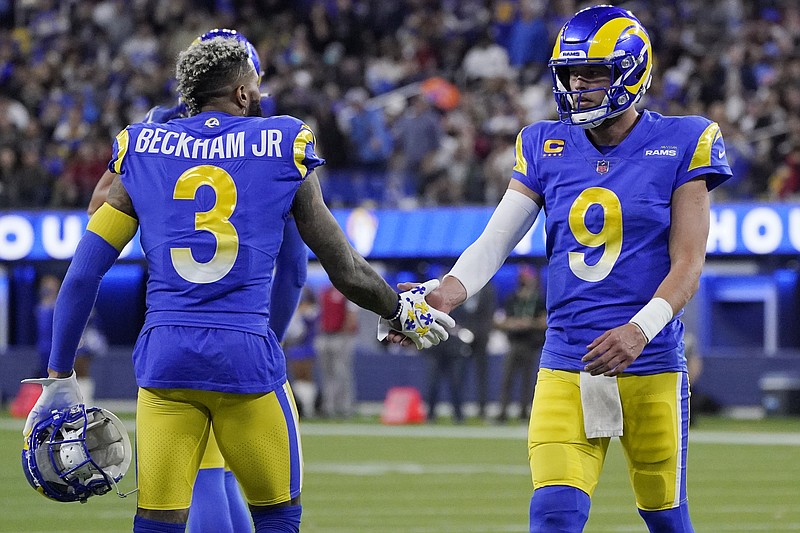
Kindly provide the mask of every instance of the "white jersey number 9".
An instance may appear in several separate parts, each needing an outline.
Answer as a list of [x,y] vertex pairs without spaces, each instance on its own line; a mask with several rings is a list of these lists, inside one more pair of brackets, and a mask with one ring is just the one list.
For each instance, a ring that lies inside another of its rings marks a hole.
[[[596,264],[590,265],[586,263],[585,252],[569,252],[569,266],[573,273],[580,279],[590,282],[598,282],[608,276],[619,257],[621,252],[623,239],[622,211],[620,200],[613,191],[598,187],[593,187],[585,190],[574,200],[569,212],[569,226],[575,238],[579,244],[593,249],[604,245],[604,250],[600,259]],[[591,206],[597,204],[603,209],[604,220],[602,228],[596,233],[592,232],[586,225],[586,215]]]

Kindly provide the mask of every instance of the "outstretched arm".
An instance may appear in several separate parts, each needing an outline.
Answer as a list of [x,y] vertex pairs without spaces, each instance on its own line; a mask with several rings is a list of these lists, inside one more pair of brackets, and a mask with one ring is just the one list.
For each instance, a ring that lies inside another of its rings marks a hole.
[[[500,268],[510,253],[532,226],[540,210],[542,200],[540,196],[520,182],[512,179],[505,194],[499,203],[481,235],[463,252],[450,272],[446,275],[440,288],[432,294],[430,298],[437,298],[437,293],[442,297],[441,308],[447,312],[478,292],[483,288]],[[434,305],[439,302],[433,299],[428,300]]]
[[[352,247],[324,202],[317,177],[312,172],[300,187],[294,198],[293,212],[300,234],[316,255],[335,287],[346,297],[361,307],[372,311],[380,316],[379,327],[394,330],[421,349],[437,344],[449,336],[444,326],[452,327],[456,323],[447,315],[425,303],[425,294],[439,285],[438,280],[431,280],[422,286],[399,295],[374,271],[363,257]],[[379,337],[386,336],[379,331]]]
[[[532,226],[540,210],[542,198],[519,181],[512,179],[507,190],[482,233],[461,255],[449,273],[445,275],[439,287],[426,296],[426,301],[433,307],[447,314],[482,289],[497,271],[517,244]],[[388,337],[390,342],[408,345],[409,341],[401,335],[390,333]],[[415,284],[406,283],[398,285],[399,290],[409,290]]]

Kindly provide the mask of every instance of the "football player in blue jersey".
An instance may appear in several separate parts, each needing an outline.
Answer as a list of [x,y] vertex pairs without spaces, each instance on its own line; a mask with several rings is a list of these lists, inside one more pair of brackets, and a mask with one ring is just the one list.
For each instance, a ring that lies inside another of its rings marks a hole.
[[[709,226],[709,191],[731,177],[719,125],[699,116],[669,117],[633,107],[650,85],[653,57],[649,35],[631,12],[604,4],[579,11],[559,32],[550,63],[559,121],[542,121],[523,128],[516,142],[516,161],[509,187],[480,237],[462,255],[427,301],[447,313],[477,292],[490,280],[543,209],[546,213],[547,297],[547,329],[529,427],[529,458],[534,489],[530,507],[530,532],[582,532],[611,437],[620,437],[638,509],[651,532],[692,532],[687,503],[686,472],[689,393],[681,311],[697,289],[704,260]],[[407,343],[392,333],[391,341]]]
[[[250,529],[250,517],[233,473],[225,467],[224,460],[214,438],[213,432],[210,432],[208,442],[194,486],[187,527],[189,533],[201,533],[206,530],[218,533],[233,533]],[[270,326],[281,343],[299,300],[307,275],[307,251],[294,223],[293,218],[289,217],[286,222],[282,244],[277,257],[270,301]],[[205,41],[218,37],[237,39],[244,44],[256,71],[262,76],[261,62],[255,47],[241,33],[231,29],[213,29],[201,35],[197,40]],[[188,110],[182,100],[173,106],[156,106],[147,113],[144,122],[161,123],[187,116]],[[90,216],[105,202],[114,174],[107,170],[96,185],[87,211]],[[269,97],[261,96],[262,116],[269,116],[273,105]]]
[[210,431],[242,488],[257,532],[299,532],[301,510],[302,460],[297,414],[286,377],[285,358],[270,324],[270,293],[275,258],[282,243],[285,220],[292,214],[302,237],[317,257],[335,287],[355,303],[380,315],[382,326],[404,334],[420,349],[446,341],[453,319],[426,304],[425,296],[439,285],[435,279],[398,295],[352,247],[323,201],[315,168],[325,162],[314,153],[315,139],[309,127],[291,116],[260,117],[259,77],[244,45],[233,39],[218,38],[193,44],[179,56],[176,69],[179,92],[190,116],[162,124],[142,123],[129,126],[117,136],[109,168],[115,175],[105,203],[92,216],[72,260],[56,304],[53,345],[43,401],[37,403],[26,421],[25,433],[53,409],[81,403],[73,369],[76,348],[102,278],[138,229],[148,268],[146,317],[132,356],[139,391],[137,405],[137,453],[138,505],[133,527],[135,533],[184,532],[193,485]]

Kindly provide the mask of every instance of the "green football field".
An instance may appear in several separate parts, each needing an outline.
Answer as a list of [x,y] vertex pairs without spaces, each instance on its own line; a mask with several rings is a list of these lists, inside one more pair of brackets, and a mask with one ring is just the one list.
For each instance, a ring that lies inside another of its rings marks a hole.
[[[461,533],[526,532],[530,488],[524,426],[496,426],[473,423],[465,426],[437,425],[389,427],[367,421],[355,423],[311,422],[302,425],[305,462],[303,533]],[[689,492],[693,521],[698,532],[800,532],[800,418],[747,421],[701,418],[691,435],[689,457]],[[113,495],[92,498],[87,504],[51,502],[30,489],[23,476],[19,460],[22,422],[0,415],[0,533],[103,533],[130,532],[135,505],[134,496],[123,500]],[[593,504],[586,532],[647,532],[636,512],[620,446],[613,443]],[[134,486],[132,472],[120,486],[127,491]]]

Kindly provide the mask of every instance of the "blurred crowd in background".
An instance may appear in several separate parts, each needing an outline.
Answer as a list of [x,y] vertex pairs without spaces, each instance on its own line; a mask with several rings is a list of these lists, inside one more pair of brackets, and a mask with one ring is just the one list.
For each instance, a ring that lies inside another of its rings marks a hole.
[[[332,206],[376,205],[387,206],[494,204],[505,190],[515,160],[515,135],[527,123],[556,117],[548,61],[559,28],[576,11],[589,3],[565,0],[0,0],[0,208],[84,208],[110,157],[112,137],[128,124],[142,120],[151,106],[176,104],[174,65],[177,54],[201,34],[215,27],[235,28],[256,45],[264,70],[263,91],[270,94],[273,113],[294,115],[308,123],[317,135],[318,151],[329,163],[319,171],[327,199]],[[649,31],[655,52],[653,84],[640,106],[668,115],[704,114],[721,125],[735,179],[714,192],[714,199],[779,201],[800,199],[800,11],[793,0],[686,0],[671,2],[641,0],[613,3],[631,10]]]

